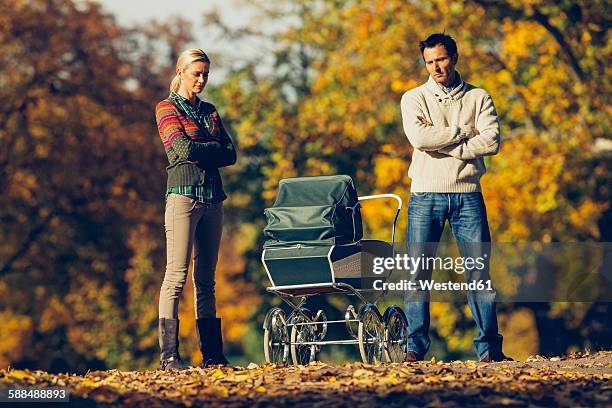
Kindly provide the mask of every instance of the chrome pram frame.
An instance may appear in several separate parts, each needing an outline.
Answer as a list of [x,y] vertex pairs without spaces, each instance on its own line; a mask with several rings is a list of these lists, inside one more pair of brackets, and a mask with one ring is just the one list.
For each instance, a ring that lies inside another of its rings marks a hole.
[[[294,365],[304,365],[316,360],[320,347],[326,345],[358,345],[362,361],[368,364],[377,364],[385,360],[389,362],[401,362],[406,360],[408,335],[407,322],[404,312],[399,306],[393,305],[388,307],[382,316],[376,305],[384,296],[387,291],[375,291],[371,289],[358,289],[350,284],[336,281],[330,256],[333,246],[327,255],[332,275],[332,281],[328,283],[273,286],[265,288],[268,292],[278,295],[282,301],[291,308],[291,312],[287,318],[282,308],[274,307],[268,311],[263,323],[264,337],[263,341],[265,362],[275,364],[289,364],[289,355]],[[304,307],[308,297],[322,294],[342,294],[353,295],[363,304],[358,309],[352,304],[348,305],[343,320],[328,320],[324,311],[319,309],[315,315]],[[358,197],[359,203],[369,200],[390,198],[397,201],[397,208],[393,222],[391,237],[391,251],[395,258],[396,230],[403,203],[401,198],[394,194],[377,194]],[[351,338],[344,340],[324,340],[329,324],[344,324]],[[266,248],[263,250],[261,259],[269,279],[274,284],[272,276],[265,261]],[[367,292],[372,292],[378,295],[371,302],[363,295]]]

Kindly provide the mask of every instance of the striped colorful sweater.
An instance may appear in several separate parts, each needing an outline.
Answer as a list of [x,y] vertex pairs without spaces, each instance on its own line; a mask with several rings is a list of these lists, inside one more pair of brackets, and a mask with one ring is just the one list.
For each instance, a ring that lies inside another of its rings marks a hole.
[[212,104],[202,101],[198,98],[195,108],[199,116],[204,118],[204,122],[208,125],[205,132],[199,128],[198,123],[194,121],[179,107],[169,99],[163,100],[156,105],[156,118],[158,129],[169,163],[167,170],[168,175],[167,190],[177,187],[194,186],[204,186],[211,187],[213,191],[212,201],[222,201],[225,197],[218,168],[231,165],[236,162],[236,152],[229,136],[224,128],[216,108]]

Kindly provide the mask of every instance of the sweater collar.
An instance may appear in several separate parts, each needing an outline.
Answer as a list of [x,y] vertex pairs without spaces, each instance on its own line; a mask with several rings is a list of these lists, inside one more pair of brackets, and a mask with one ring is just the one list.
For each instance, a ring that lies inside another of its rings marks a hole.
[[[451,90],[445,95],[453,99],[461,95],[464,89],[464,82],[459,72],[455,70],[456,77],[453,85]],[[433,79],[430,75],[426,84],[429,89],[435,94],[441,96],[445,94],[445,92],[441,86]]]

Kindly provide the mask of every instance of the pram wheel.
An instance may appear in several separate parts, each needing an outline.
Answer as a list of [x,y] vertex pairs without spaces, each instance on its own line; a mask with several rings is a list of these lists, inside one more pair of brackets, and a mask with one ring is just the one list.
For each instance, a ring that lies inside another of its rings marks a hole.
[[393,305],[388,308],[385,312],[383,320],[385,324],[384,339],[384,352],[387,363],[388,362],[396,363],[405,361],[407,352],[408,331],[406,318],[404,313],[400,307]]
[[353,305],[349,305],[346,310],[345,315],[345,322],[347,331],[352,338],[357,339],[358,325],[359,318],[357,314]]
[[316,338],[319,341],[323,341],[327,332],[327,317],[323,310],[319,310],[314,318],[314,322],[321,322],[321,328],[319,328],[319,325],[315,325],[315,331],[317,331]]
[[308,324],[313,322],[312,314],[307,308],[299,308],[302,314],[296,313],[292,313],[289,321],[291,328],[291,335],[290,348],[292,360],[295,365],[305,365],[316,359],[317,346],[313,344],[299,344],[305,342],[316,342],[317,338],[313,324]]
[[381,319],[381,315],[375,305],[371,304],[366,304],[361,309],[359,314],[358,341],[361,357],[363,362],[369,364],[376,364],[382,361],[383,353],[383,342],[384,330]]
[[279,364],[287,364],[289,357],[289,340],[285,315],[282,309],[278,308],[272,308],[268,312],[264,321],[264,338],[263,342],[264,348],[264,354],[266,363]]

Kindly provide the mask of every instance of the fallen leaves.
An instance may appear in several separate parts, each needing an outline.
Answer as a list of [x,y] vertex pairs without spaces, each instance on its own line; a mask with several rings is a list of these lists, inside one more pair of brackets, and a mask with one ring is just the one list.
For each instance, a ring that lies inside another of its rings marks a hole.
[[132,406],[151,407],[212,405],[217,406],[271,406],[294,405],[315,406],[372,404],[394,406],[520,406],[529,405],[594,406],[609,403],[612,396],[612,351],[579,357],[536,358],[523,362],[504,362],[484,364],[471,361],[434,362],[430,361],[398,364],[370,365],[359,363],[330,365],[318,362],[303,366],[280,366],[251,364],[247,367],[190,368],[182,371],[164,372],[160,371],[126,372],[115,370],[90,372],[83,376],[67,374],[51,374],[41,371],[19,370],[0,370],[0,386],[68,387],[71,401],[86,400],[107,406]]

